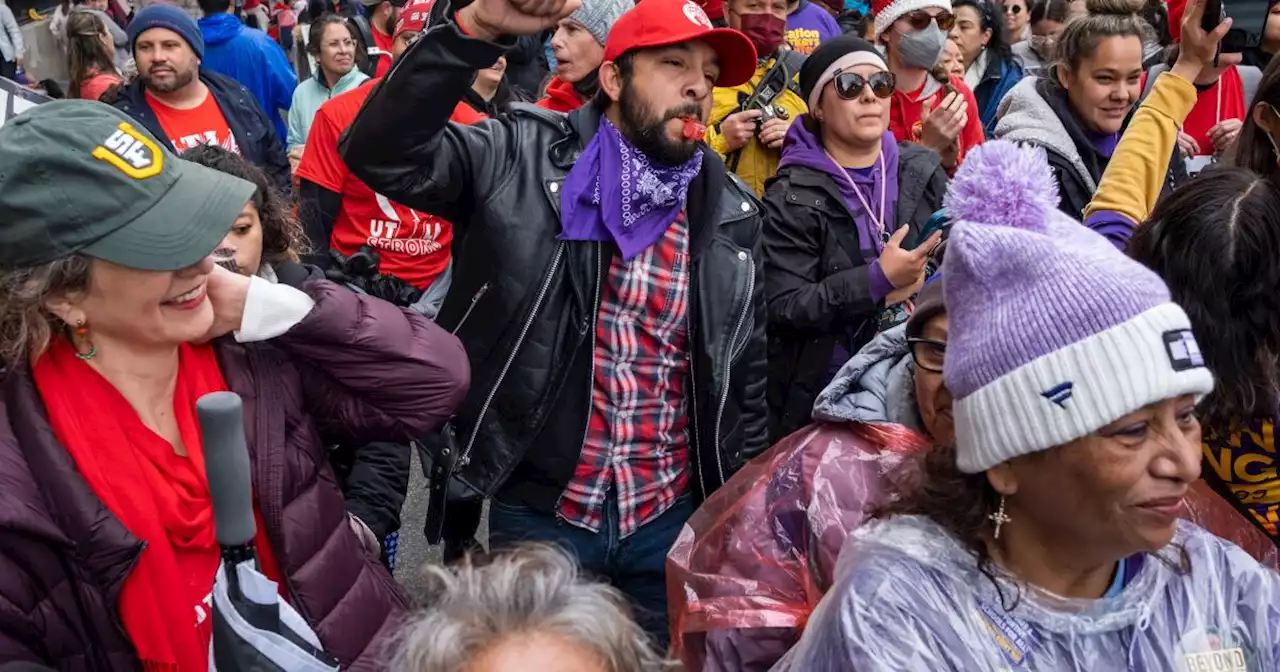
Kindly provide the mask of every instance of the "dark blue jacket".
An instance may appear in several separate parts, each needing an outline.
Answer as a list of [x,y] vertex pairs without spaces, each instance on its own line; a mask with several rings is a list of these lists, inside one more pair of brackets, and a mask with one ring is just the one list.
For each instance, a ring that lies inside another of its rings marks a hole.
[[[243,157],[266,172],[283,195],[289,196],[292,192],[290,167],[283,146],[266,115],[250,92],[241,84],[223,75],[201,68],[199,72],[200,79],[209,89],[228,124]],[[140,78],[120,90],[114,106],[137,120],[153,134],[172,148],[172,143],[146,99],[143,84]]]
[[1003,58],[993,51],[980,81],[973,91],[978,107],[986,138],[994,138],[999,104],[1004,97],[1024,76],[1023,68],[1013,57]]
[[202,66],[238,81],[252,93],[272,123],[277,136],[283,140],[286,134],[285,120],[280,111],[289,111],[297,79],[296,72],[290,64],[282,48],[263,31],[247,27],[234,15],[225,13],[206,16],[198,21],[206,45]]

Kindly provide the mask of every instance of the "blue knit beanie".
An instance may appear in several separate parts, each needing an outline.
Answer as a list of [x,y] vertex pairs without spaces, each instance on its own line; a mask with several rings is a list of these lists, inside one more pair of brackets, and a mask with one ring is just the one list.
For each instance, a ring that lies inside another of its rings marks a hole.
[[203,59],[205,46],[202,34],[195,20],[183,10],[175,6],[156,2],[136,13],[127,30],[131,53],[135,50],[136,41],[140,34],[152,28],[166,28],[179,34],[190,46],[198,58]]

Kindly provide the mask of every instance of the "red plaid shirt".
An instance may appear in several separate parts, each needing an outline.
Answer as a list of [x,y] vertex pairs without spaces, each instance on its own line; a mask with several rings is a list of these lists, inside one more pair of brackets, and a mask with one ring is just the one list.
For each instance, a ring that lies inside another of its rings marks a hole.
[[684,215],[680,215],[660,240],[627,263],[616,255],[610,264],[601,299],[594,342],[592,407],[578,466],[561,499],[559,513],[568,523],[596,532],[600,530],[606,494],[613,484],[619,509],[619,536],[625,538],[666,511],[687,488],[688,426],[684,384],[689,373],[687,316],[689,287],[689,237]]

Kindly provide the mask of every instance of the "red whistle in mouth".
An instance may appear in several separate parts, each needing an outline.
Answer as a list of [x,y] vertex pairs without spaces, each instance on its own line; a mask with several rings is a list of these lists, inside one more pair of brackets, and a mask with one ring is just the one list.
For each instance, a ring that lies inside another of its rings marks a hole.
[[684,138],[695,141],[700,141],[704,139],[707,128],[705,125],[693,118],[686,118],[684,122],[683,133]]

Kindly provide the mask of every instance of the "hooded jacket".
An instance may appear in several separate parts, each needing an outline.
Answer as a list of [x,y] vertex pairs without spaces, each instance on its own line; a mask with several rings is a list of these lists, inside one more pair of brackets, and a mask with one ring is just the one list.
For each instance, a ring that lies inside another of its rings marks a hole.
[[282,48],[263,31],[247,27],[233,14],[221,13],[200,18],[199,24],[205,43],[205,54],[200,65],[237,81],[249,90],[270,121],[276,136],[282,140],[287,137],[287,128],[281,112],[289,110],[297,82],[297,76]]
[[[1045,149],[1058,182],[1060,199],[1059,209],[1076,220],[1081,220],[1111,157],[1098,151],[1088,133],[1076,118],[1063,90],[1044,77],[1023,79],[1006,95],[1000,106],[999,120],[996,126],[996,138],[1032,144]],[[1166,189],[1172,188],[1185,174],[1185,166],[1179,153],[1175,150],[1166,179]]]
[[322,72],[317,71],[315,75],[300,83],[294,91],[288,117],[287,149],[305,145],[316,112],[322,104],[336,96],[351,90],[368,80],[369,76],[355,66],[349,72],[338,80],[331,89],[327,84]]
[[[811,616],[800,642],[774,670],[1035,670],[1039,672],[1076,672],[1080,670],[1128,670],[1139,672],[1210,669],[1280,670],[1280,625],[1275,605],[1280,602],[1280,576],[1235,546],[1185,521],[1179,522],[1172,544],[1155,554],[1142,554],[1128,557],[1125,574],[1134,573],[1117,596],[1090,600],[1061,598],[1014,583],[996,567],[987,576],[979,571],[973,552],[928,517],[898,516],[865,525],[849,535],[841,552],[836,583]],[[1179,571],[1183,549],[1191,571]]]
[[[253,490],[264,528],[283,576],[283,594],[315,630],[327,652],[339,658],[344,670],[380,670],[382,650],[374,644],[394,631],[411,602],[381,563],[366,553],[348,523],[342,497],[326,460],[326,445],[335,441],[411,440],[442,424],[465,394],[469,380],[467,358],[456,338],[421,317],[319,279],[302,286],[316,303],[309,314],[282,336],[267,341],[241,344],[229,335],[214,341],[218,364],[229,389],[242,397]],[[0,661],[38,661],[61,670],[107,672],[140,670],[134,649],[126,637],[116,608],[121,589],[143,550],[143,542],[129,532],[85,483],[68,452],[56,440],[28,366],[21,366],[0,382]]]
[[[788,132],[777,177],[770,182],[764,201],[769,222],[764,235],[766,297],[769,311],[768,390],[771,441],[776,441],[808,423],[815,397],[831,376],[836,350],[854,354],[878,332],[877,316],[892,288],[878,267],[874,228],[852,190],[851,177],[827,156],[816,137],[799,121]],[[912,143],[897,143],[891,132],[885,132],[882,149],[889,181],[886,214],[888,234],[904,225],[911,228],[903,244],[911,245],[935,211],[941,208],[948,179],[937,154]],[[872,201],[880,191],[876,185],[863,183],[858,187]]]

